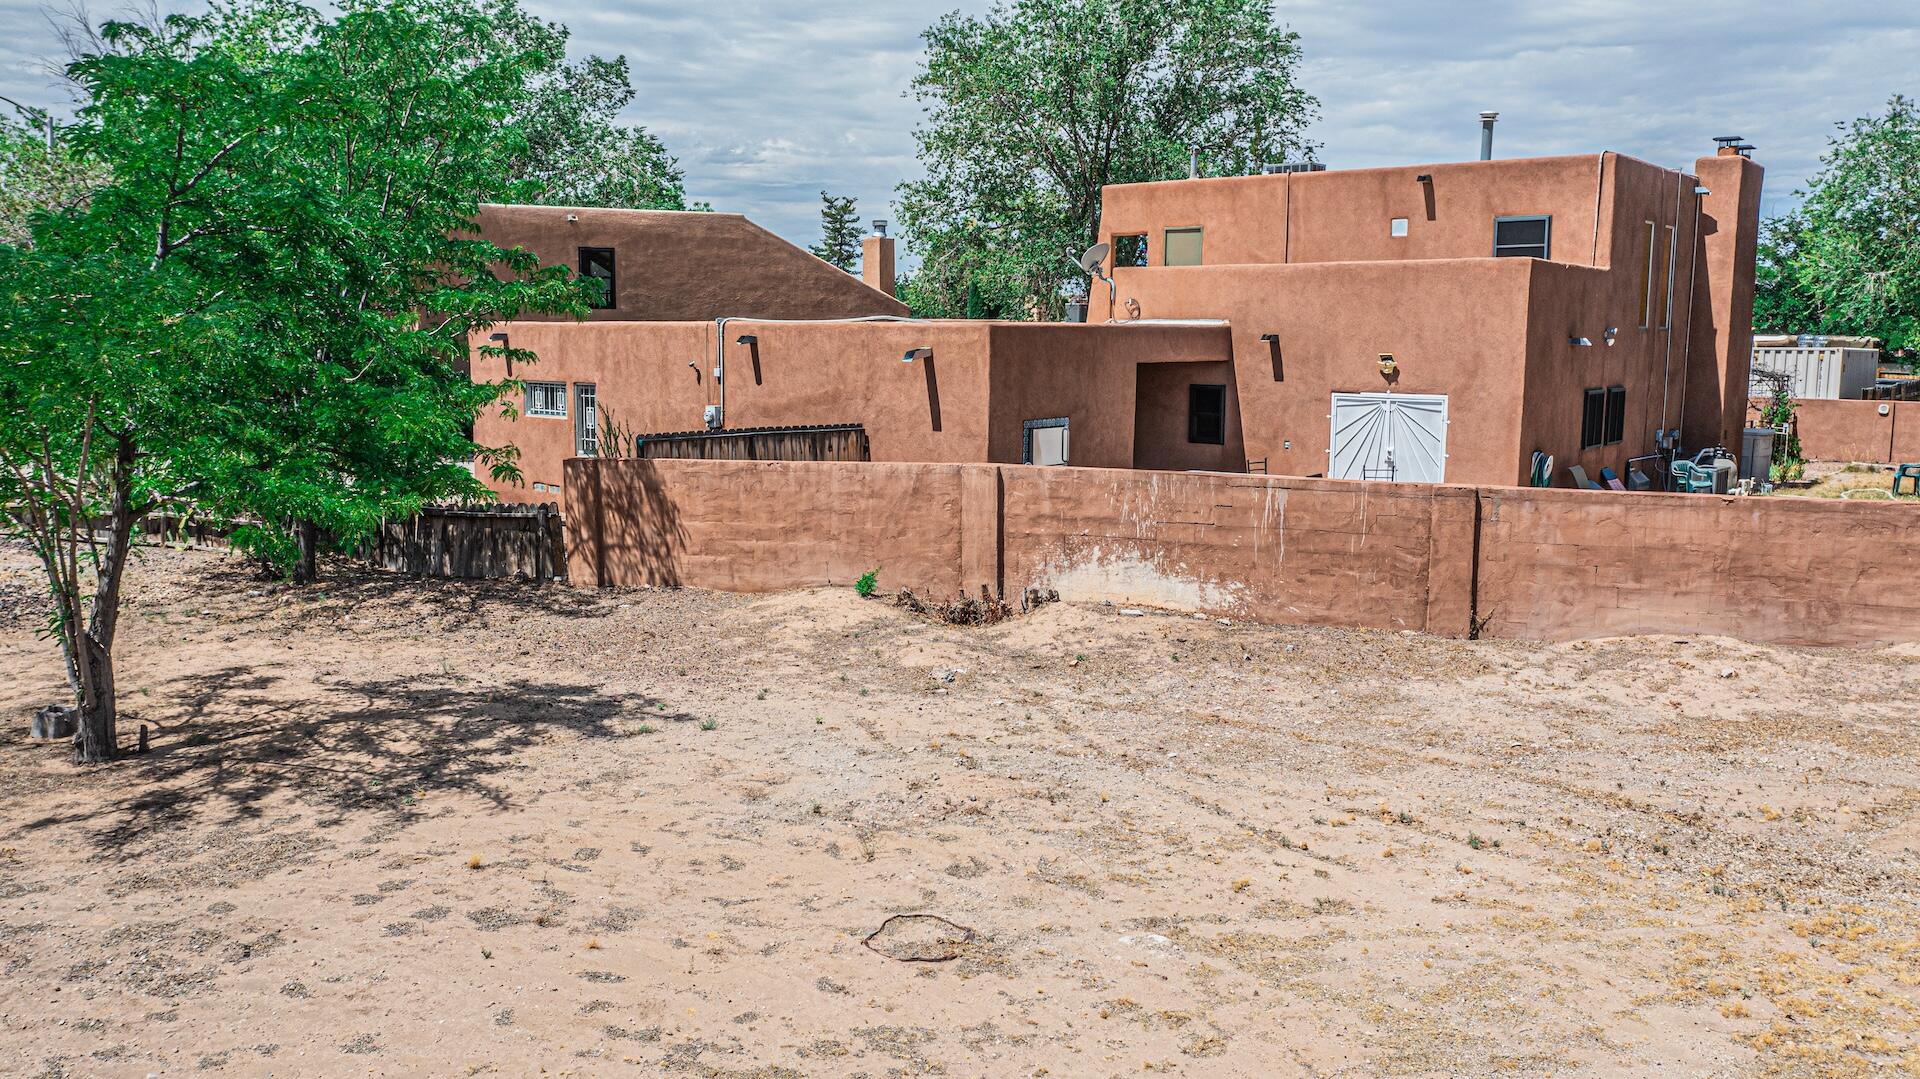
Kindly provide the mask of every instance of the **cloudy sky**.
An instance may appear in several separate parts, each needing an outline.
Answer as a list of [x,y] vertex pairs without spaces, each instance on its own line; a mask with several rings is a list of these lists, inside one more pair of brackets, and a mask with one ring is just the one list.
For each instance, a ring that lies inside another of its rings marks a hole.
[[[1516,156],[1613,150],[1680,167],[1712,149],[1713,135],[1744,135],[1768,170],[1766,208],[1776,213],[1813,169],[1835,122],[1876,110],[1894,92],[1920,96],[1920,5],[1911,0],[1823,0],[1819,3],[1607,0],[1450,4],[1419,0],[1276,0],[1277,17],[1300,33],[1305,52],[1300,80],[1323,104],[1311,134],[1331,168],[1459,160],[1478,154],[1478,110],[1500,110],[1496,155]],[[894,185],[917,174],[911,134],[920,110],[906,92],[920,61],[920,30],[948,10],[983,11],[989,3],[833,0],[702,0],[698,2],[531,0],[534,11],[572,26],[576,51],[628,55],[639,93],[629,117],[657,131],[683,162],[690,196],[752,217],[800,244],[818,239],[818,191],[857,195],[863,218],[886,216]],[[38,0],[0,0],[0,94],[35,104],[59,101],[39,62],[57,49]],[[93,0],[95,15],[112,14],[111,0]]]

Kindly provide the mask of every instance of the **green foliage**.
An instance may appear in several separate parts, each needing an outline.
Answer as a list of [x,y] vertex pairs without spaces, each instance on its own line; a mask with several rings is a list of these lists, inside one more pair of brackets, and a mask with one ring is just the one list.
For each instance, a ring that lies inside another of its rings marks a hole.
[[[485,495],[469,464],[511,474],[511,453],[473,444],[466,431],[507,387],[472,384],[462,372],[469,336],[524,311],[584,314],[586,286],[565,270],[472,238],[479,203],[516,200],[528,187],[509,178],[528,147],[520,122],[539,83],[564,60],[556,48],[527,48],[511,30],[522,17],[508,0],[349,0],[332,19],[286,0],[260,0],[142,26],[111,23],[101,29],[102,51],[77,59],[68,72],[86,98],[71,136],[75,152],[105,170],[89,199],[35,216],[29,245],[0,245],[0,502],[19,509],[19,530],[43,561],[92,759],[113,755],[111,651],[131,521],[162,502],[191,502],[223,517],[259,519],[240,539],[285,565],[298,534],[318,528],[348,541],[429,501]],[[104,540],[82,522],[107,521]]]
[[[530,102],[520,110],[515,122],[526,138],[525,154],[515,163],[514,175],[530,180],[533,190],[526,201],[549,205],[590,206],[677,210],[686,210],[683,173],[662,142],[642,127],[619,124],[615,116],[634,99],[626,58],[589,56],[576,63],[560,65],[532,81]],[[524,49],[563,59],[570,32],[564,26],[542,22],[506,7],[498,20]]]
[[858,577],[854,586],[856,593],[863,598],[872,596],[876,590],[880,568],[877,567]]
[[1755,328],[1773,332],[1879,336],[1889,349],[1920,345],[1920,110],[1910,98],[1894,96],[1882,114],[1856,119],[1832,139],[1821,170],[1810,182],[1799,210],[1766,223],[1759,246],[1754,321]]
[[1100,191],[1104,185],[1185,177],[1190,147],[1198,151],[1208,174],[1237,176],[1309,147],[1302,134],[1318,103],[1294,83],[1300,51],[1297,35],[1275,25],[1270,0],[1203,0],[1174,4],[1151,0],[1011,0],[978,17],[951,13],[926,30],[927,64],[913,84],[927,118],[916,134],[926,179],[900,186],[900,215],[912,249],[923,262],[901,297],[921,316],[956,317],[964,314],[970,289],[978,289],[985,310],[1020,317],[1036,301],[1041,317],[1058,317],[1067,290],[1084,291],[1085,280],[1068,260],[1097,240]]
[[19,122],[0,114],[0,244],[29,244],[31,215],[43,210],[76,207],[105,177],[99,162],[78,154],[70,141],[45,112],[21,110]]
[[855,273],[861,256],[861,231],[855,208],[855,199],[850,196],[834,196],[822,189],[821,225],[823,237],[820,244],[810,247],[812,253],[823,260],[849,273]]

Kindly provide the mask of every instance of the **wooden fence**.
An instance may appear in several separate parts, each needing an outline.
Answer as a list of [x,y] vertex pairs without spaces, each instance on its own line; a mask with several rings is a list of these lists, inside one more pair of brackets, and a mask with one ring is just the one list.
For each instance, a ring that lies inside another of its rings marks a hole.
[[865,462],[871,460],[868,438],[861,424],[848,424],[691,432],[640,436],[636,441],[636,456],[643,458],[775,461],[816,461]]
[[538,583],[566,576],[564,518],[554,505],[501,504],[463,507],[428,507],[412,519],[384,524],[367,547],[368,558],[376,567],[416,575],[453,578],[526,578]]

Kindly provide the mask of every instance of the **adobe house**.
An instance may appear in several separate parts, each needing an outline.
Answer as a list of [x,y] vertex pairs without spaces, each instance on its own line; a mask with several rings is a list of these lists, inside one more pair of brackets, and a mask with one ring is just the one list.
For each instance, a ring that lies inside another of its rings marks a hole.
[[[502,248],[522,247],[538,256],[543,264],[567,266],[608,283],[606,298],[588,316],[589,322],[710,320],[728,315],[801,319],[872,315],[907,315],[907,308],[893,297],[892,240],[882,237],[867,261],[877,274],[884,253],[885,280],[865,281],[828,264],[738,214],[491,204],[481,206],[477,219],[481,236]],[[528,316],[531,320],[574,321],[566,316]]]
[[[514,348],[529,348],[542,358],[533,367],[510,372],[528,385],[520,416],[509,421],[490,411],[475,424],[478,442],[519,446],[525,486],[493,485],[504,501],[564,501],[562,464],[568,457],[596,455],[603,417],[633,435],[701,430],[712,409],[723,408],[726,430],[846,423],[862,425],[874,462],[1061,463],[1098,467],[1242,471],[1239,444],[1226,436],[1233,378],[1230,329],[1222,323],[1101,325],[970,321],[790,322],[731,319],[705,322],[613,323],[515,322],[496,327]],[[509,377],[503,361],[475,354],[472,374],[483,381]]]
[[1089,318],[1221,318],[1231,323],[1238,412],[1228,420],[1247,457],[1276,474],[1483,484],[1527,483],[1535,451],[1555,457],[1554,485],[1567,486],[1569,465],[1625,475],[1628,458],[1654,453],[1658,434],[1676,430],[1687,451],[1717,443],[1738,452],[1745,408],[1761,168],[1731,146],[1684,173],[1613,154],[1185,180],[1106,187],[1101,238],[1113,247],[1112,289],[1094,282]]

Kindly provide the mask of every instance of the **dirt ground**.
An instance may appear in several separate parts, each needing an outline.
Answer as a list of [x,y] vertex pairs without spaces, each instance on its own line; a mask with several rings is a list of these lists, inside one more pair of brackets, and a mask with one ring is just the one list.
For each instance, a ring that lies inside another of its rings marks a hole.
[[1920,1073],[1920,649],[1821,653],[1709,639],[1641,638],[1547,645],[1219,623],[1176,614],[1058,605],[989,629],[947,627],[845,590],[753,597],[686,591],[592,592],[350,574],[306,591],[273,587],[220,555],[149,551],[137,572],[120,653],[127,740],[146,723],[153,752],[88,772],[25,736],[29,712],[63,690],[54,649],[35,635],[32,564],[17,547],[0,555],[0,1072],[23,1075],[503,1075],[886,1076],[1891,1075]]

